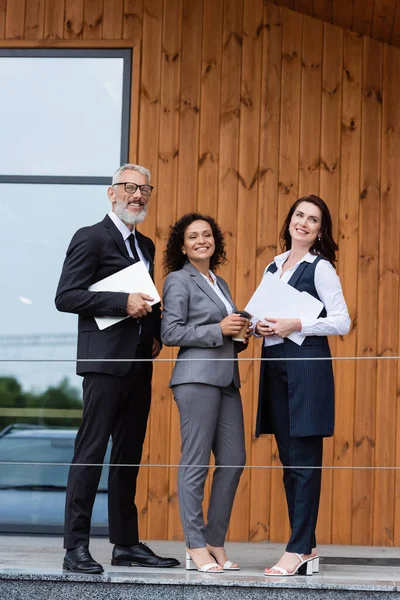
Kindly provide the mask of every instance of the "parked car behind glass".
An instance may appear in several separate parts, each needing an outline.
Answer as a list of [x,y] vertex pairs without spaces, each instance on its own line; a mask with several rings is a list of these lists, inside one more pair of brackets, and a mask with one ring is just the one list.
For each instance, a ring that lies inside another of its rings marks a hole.
[[[72,461],[76,430],[43,428],[34,426],[12,425],[0,432],[0,462],[7,462],[12,464],[0,464],[0,532],[31,533],[63,533],[65,497],[69,464]],[[108,531],[107,502],[107,486],[108,468],[104,466],[93,511],[92,526],[92,534],[106,535]],[[110,443],[104,462],[109,463]],[[53,463],[64,463],[59,465]]]

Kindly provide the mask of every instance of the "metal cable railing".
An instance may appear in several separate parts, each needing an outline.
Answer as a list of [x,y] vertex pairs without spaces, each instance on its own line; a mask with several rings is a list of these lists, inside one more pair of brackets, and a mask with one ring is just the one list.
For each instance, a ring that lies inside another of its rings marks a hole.
[[[145,358],[137,358],[115,359],[107,358],[84,359],[68,358],[62,359],[58,358],[38,359],[0,358],[0,363],[70,363],[83,362],[87,363],[112,362],[141,362],[164,363],[187,362],[237,362],[241,363],[252,362],[260,362],[299,361],[303,362],[310,361],[331,361],[335,362],[350,361],[376,361],[399,360],[400,356],[348,356],[318,357],[266,358],[260,357],[214,358]],[[122,467],[161,468],[242,468],[242,465],[229,465],[201,464],[143,463],[138,464],[92,463],[74,463],[74,466],[105,467]],[[349,470],[378,471],[400,471],[400,466],[336,465],[309,466],[287,465],[285,469]],[[73,463],[68,462],[20,461],[0,461],[0,466],[26,466],[30,465],[55,466],[69,466]],[[245,464],[244,469],[283,469],[282,465],[251,465]]]

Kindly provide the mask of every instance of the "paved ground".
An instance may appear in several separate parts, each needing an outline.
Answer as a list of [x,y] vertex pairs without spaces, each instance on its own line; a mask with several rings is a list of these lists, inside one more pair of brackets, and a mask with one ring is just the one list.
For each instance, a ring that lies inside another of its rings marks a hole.
[[[319,550],[321,558],[320,574],[305,578],[291,578],[305,580],[316,585],[318,580],[324,584],[360,585],[374,588],[393,584],[400,587],[400,548],[347,546],[320,546]],[[0,572],[19,571],[23,573],[30,572],[60,573],[63,555],[61,538],[54,536],[22,536],[0,535]],[[94,558],[100,562],[111,576],[126,574],[130,576],[156,576],[157,572],[163,576],[198,577],[197,572],[184,572],[184,544],[180,542],[150,541],[148,546],[161,555],[177,557],[182,563],[181,567],[159,570],[155,569],[112,567],[110,561],[112,547],[105,538],[92,538],[90,549]],[[268,543],[226,543],[229,558],[241,564],[241,571],[236,573],[225,573],[217,577],[228,577],[237,581],[242,578],[246,580],[265,581],[262,570],[267,566],[272,566],[279,557],[283,549],[283,545]]]

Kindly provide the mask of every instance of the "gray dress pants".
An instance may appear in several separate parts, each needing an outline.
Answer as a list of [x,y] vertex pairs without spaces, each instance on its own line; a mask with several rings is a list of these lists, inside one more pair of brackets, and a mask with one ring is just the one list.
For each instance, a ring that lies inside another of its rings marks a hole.
[[[242,406],[239,390],[232,385],[223,388],[199,383],[188,383],[172,387],[179,411],[182,445],[182,453],[178,476],[178,495],[181,519],[188,548],[201,548],[208,544],[219,547],[224,545],[225,539],[235,495],[245,461],[244,427]],[[202,503],[205,483],[209,467],[195,465],[209,465],[211,450],[215,457],[216,468],[214,472],[206,526],[203,517]]]

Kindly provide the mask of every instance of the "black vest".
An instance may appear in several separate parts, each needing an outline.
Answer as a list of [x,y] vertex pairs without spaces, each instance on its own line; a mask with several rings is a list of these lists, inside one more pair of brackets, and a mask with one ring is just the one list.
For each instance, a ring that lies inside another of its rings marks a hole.
[[[290,433],[293,437],[320,436],[332,436],[334,427],[334,387],[332,365],[331,360],[287,360]],[[284,339],[284,356],[288,359],[292,358],[299,359],[324,358],[329,359],[331,355],[327,338],[323,336],[307,336],[301,346],[296,344],[287,338]],[[267,364],[264,360],[261,365],[260,374],[259,397],[256,430],[256,437],[263,433],[274,433],[269,414],[268,386],[264,385],[269,374]],[[305,291],[320,300],[315,285],[315,270],[319,261],[324,259],[318,256],[313,263],[304,261],[297,268],[287,283],[301,292]],[[270,348],[263,346],[262,357],[267,359],[270,355]],[[268,272],[274,273],[278,270],[276,264],[272,263],[268,268]],[[320,317],[326,317],[326,310],[322,309]]]

